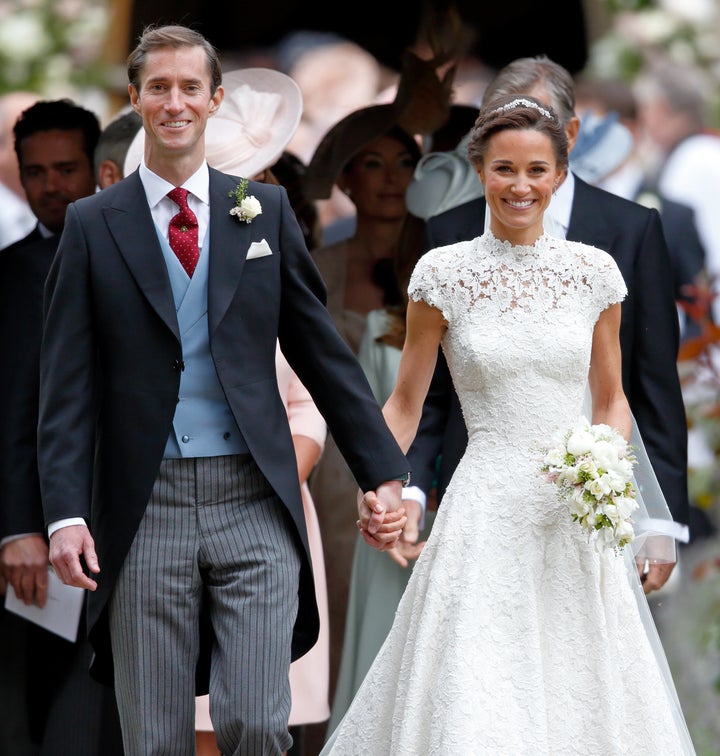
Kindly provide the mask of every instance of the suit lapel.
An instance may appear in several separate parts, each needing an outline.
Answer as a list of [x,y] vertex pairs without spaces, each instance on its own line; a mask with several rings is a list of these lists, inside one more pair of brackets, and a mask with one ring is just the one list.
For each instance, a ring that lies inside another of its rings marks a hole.
[[157,236],[157,232],[147,202],[144,190],[137,171],[125,181],[118,185],[117,193],[112,204],[102,208],[108,226],[134,278],[152,306],[179,340],[179,333],[174,300],[166,266]]
[[[172,290],[167,270],[139,174],[136,172],[118,186],[117,193],[112,203],[103,209],[107,224],[133,276],[150,303],[174,334],[180,338]],[[233,202],[228,193],[236,188],[236,180],[210,168],[210,197],[208,307],[209,327],[211,335],[221,321],[235,294],[244,266],[250,231],[248,224],[242,223],[229,214]],[[149,253],[151,245],[156,245],[156,253]]]
[[234,202],[227,194],[236,188],[237,182],[230,177],[210,168],[210,218],[208,302],[209,333],[212,335],[224,316],[236,292],[245,263],[245,257],[249,244],[250,233],[249,224],[241,222],[229,214]]

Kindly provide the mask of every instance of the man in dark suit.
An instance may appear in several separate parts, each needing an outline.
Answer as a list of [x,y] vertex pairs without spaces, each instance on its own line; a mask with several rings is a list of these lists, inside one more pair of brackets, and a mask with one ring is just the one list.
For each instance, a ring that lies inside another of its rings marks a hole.
[[[36,455],[40,346],[42,335],[42,307],[44,282],[59,241],[68,203],[95,193],[92,159],[100,128],[96,115],[69,100],[39,101],[23,112],[13,128],[21,182],[38,224],[26,237],[0,251],[0,349],[10,369],[0,372],[0,393],[6,401],[0,417],[0,571],[15,594],[26,604],[46,605],[49,557],[40,493]],[[27,719],[31,740],[47,754],[122,754],[119,721],[112,691],[91,680],[88,669],[92,649],[82,635],[73,643],[2,611],[5,663],[14,665],[14,672],[1,675],[3,686],[12,681],[11,703],[20,708],[16,716],[2,717],[2,730]]]
[[88,632],[95,651],[92,674],[115,686],[128,754],[194,752],[194,694],[208,692],[214,728],[221,751],[249,756],[279,755],[292,745],[287,725],[290,706],[289,665],[316,642],[318,618],[298,476],[287,416],[276,386],[276,342],[315,400],[364,493],[358,504],[365,539],[381,549],[396,542],[404,523],[399,492],[410,467],[386,425],[358,362],[337,332],[325,306],[325,289],[282,187],[242,180],[209,168],[205,160],[205,124],[222,102],[221,69],[216,51],[200,34],[179,25],[147,28],[128,60],[130,105],[144,118],[145,146],[141,167],[116,184],[69,206],[64,231],[47,281],[41,366],[38,458],[52,563],[63,582],[89,589]]
[[[558,190],[545,217],[546,231],[599,247],[614,256],[629,290],[622,304],[621,346],[624,388],[670,511],[676,521],[688,524],[687,459],[687,427],[676,363],[679,340],[678,318],[674,300],[672,268],[658,212],[594,187],[570,173]],[[439,353],[438,362],[418,432],[408,454],[413,470],[413,483],[423,493],[429,492],[436,481],[439,501],[468,441],[459,403],[443,355]],[[551,105],[565,124],[571,150],[578,136],[579,122],[574,109],[573,80],[568,71],[545,56],[518,59],[502,69],[485,91],[484,102],[502,94],[527,94]],[[426,226],[427,249],[481,236],[485,229],[486,204],[482,196],[428,219]],[[673,565],[652,564],[644,582],[646,593],[661,587],[669,577]],[[415,499],[423,494],[407,488],[405,496]]]

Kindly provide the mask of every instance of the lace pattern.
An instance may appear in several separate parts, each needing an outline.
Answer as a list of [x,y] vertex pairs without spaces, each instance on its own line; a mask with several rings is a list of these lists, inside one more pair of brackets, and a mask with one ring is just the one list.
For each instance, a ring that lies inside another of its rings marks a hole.
[[469,430],[469,445],[445,494],[426,545],[413,570],[390,633],[347,714],[322,753],[345,756],[456,756],[460,754],[496,756],[615,756],[675,756],[694,752],[674,720],[674,691],[667,689],[644,628],[622,557],[596,553],[558,500],[553,486],[538,476],[539,450],[557,428],[566,428],[582,411],[594,326],[602,310],[626,296],[625,284],[612,258],[596,248],[543,236],[534,247],[510,247],[487,233],[482,238],[430,251],[417,264],[409,286],[410,296],[440,308],[448,324],[443,345]]
[[422,299],[442,310],[448,320],[453,316],[463,316],[472,310],[480,300],[485,300],[494,311],[509,314],[517,309],[532,313],[561,307],[565,298],[572,297],[571,306],[594,322],[601,311],[611,304],[622,300],[628,292],[623,279],[611,256],[602,250],[584,244],[557,239],[545,234],[533,246],[515,246],[497,239],[489,232],[474,240],[436,249],[423,256],[416,266],[410,281],[408,293],[413,300]]

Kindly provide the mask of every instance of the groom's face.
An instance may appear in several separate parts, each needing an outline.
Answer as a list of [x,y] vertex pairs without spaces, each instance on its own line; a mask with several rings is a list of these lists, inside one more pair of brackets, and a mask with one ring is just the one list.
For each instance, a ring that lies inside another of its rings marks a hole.
[[210,72],[205,52],[202,48],[193,46],[159,48],[149,53],[140,77],[140,90],[130,84],[129,90],[132,107],[142,116],[145,133],[145,162],[151,169],[154,162],[175,159],[203,160],[205,148],[204,135],[207,119],[216,112],[223,98],[223,90],[220,86],[213,94]]

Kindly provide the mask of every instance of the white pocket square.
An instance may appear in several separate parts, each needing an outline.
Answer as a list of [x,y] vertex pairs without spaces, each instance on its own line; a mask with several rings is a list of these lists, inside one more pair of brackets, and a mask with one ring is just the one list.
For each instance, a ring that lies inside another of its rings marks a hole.
[[264,238],[259,242],[253,242],[250,246],[247,253],[246,258],[248,260],[273,254],[268,244]]

